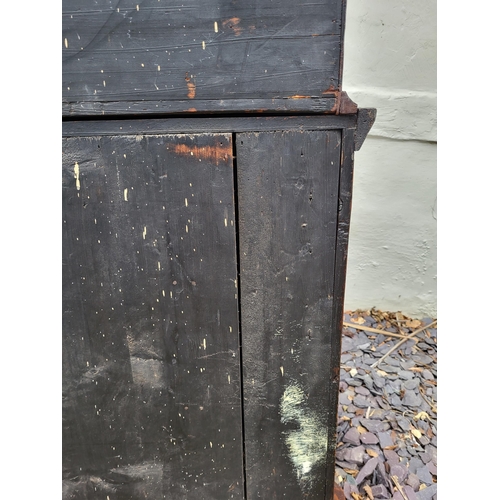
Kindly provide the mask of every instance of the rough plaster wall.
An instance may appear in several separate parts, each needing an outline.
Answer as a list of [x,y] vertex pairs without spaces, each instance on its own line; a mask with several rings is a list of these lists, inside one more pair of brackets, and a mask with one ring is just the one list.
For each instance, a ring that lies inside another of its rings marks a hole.
[[348,0],[343,87],[360,107],[374,107],[378,109],[377,121],[360,151],[356,153],[351,231],[350,235],[345,309],[370,308],[397,311],[416,317],[437,316],[436,212],[436,38],[436,0]]

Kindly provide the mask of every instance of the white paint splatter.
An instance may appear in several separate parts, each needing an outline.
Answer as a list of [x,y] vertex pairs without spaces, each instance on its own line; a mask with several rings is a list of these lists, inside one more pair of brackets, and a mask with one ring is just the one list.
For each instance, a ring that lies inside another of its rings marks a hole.
[[79,165],[76,161],[74,167],[74,176],[76,180],[76,189],[79,190],[80,190],[80,186],[79,169]]
[[285,439],[289,452],[289,456],[292,462],[302,488],[309,488],[312,480],[310,473],[314,466],[325,461],[326,457],[328,440],[327,427],[322,424],[318,416],[308,407],[305,394],[299,386],[291,384],[285,390],[280,401],[281,423],[294,423],[298,428],[284,431]]

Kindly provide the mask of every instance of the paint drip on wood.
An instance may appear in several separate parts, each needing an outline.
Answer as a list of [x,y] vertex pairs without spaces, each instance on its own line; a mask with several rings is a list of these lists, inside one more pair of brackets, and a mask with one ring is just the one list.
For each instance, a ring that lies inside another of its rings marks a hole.
[[313,480],[313,470],[316,465],[320,465],[326,461],[328,434],[327,429],[318,416],[307,404],[307,397],[302,388],[295,384],[291,384],[285,390],[280,401],[281,424],[292,424],[294,428],[283,431],[290,459],[293,464],[300,485],[303,490],[309,489]]

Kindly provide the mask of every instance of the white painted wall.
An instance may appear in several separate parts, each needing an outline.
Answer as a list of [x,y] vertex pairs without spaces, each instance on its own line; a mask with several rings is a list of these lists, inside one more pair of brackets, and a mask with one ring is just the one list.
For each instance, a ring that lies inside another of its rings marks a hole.
[[378,111],[377,120],[362,148],[355,156],[355,172],[345,305],[346,310],[377,308],[382,310],[397,311],[416,317],[437,316],[437,301],[436,226],[437,222],[436,165],[437,141],[436,124],[436,47],[437,43],[436,0],[347,0],[347,9],[343,88],[360,107],[375,107]]

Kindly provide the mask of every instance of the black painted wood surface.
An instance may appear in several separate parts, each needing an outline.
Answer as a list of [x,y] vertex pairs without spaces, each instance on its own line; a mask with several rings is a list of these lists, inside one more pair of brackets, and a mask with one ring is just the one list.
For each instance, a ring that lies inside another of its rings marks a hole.
[[327,474],[334,459],[334,443],[329,443],[329,426],[337,409],[331,406],[331,373],[340,360],[338,351],[332,352],[333,336],[340,338],[339,319],[334,316],[334,268],[336,260],[337,211],[340,170],[341,131],[329,131],[240,133],[236,135],[239,214],[241,316],[246,474],[248,499],[303,498],[323,500],[331,497],[333,489],[326,491]]
[[345,0],[320,0],[311,3],[300,0],[185,0],[181,2],[165,0],[62,0],[62,91],[64,115],[176,112],[194,112],[268,110],[287,112],[324,112],[333,109],[342,81],[342,67]]
[[231,135],[202,134],[198,135],[176,135],[85,137],[63,139],[63,500],[210,499],[243,498],[243,465],[241,417],[236,250]]
[[[196,116],[188,118],[184,117],[176,117],[145,119],[74,120],[62,122],[63,135],[67,137],[93,134],[100,135],[147,135],[163,133],[197,133],[204,131],[218,133],[288,130],[302,131],[309,130],[343,130],[349,128],[356,128],[358,121],[358,114],[354,115],[302,116],[268,116],[220,117],[214,116],[206,117]],[[359,114],[364,113],[365,109],[359,109]]]

